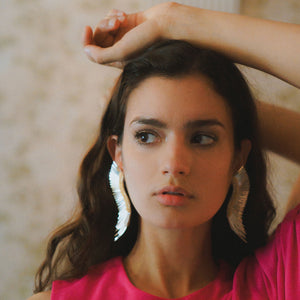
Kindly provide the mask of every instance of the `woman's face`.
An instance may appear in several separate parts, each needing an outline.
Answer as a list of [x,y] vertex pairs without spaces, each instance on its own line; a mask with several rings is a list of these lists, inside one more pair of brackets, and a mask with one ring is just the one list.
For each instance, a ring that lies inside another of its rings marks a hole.
[[188,76],[178,79],[174,79],[159,77],[148,78],[137,87],[129,96],[121,145],[116,143],[117,137],[113,135],[107,145],[112,156],[124,173],[126,184],[131,201],[141,217],[142,222],[165,228],[186,228],[198,226],[209,222],[219,209],[226,197],[233,175],[245,161],[249,150],[242,145],[242,153],[235,153],[232,121],[229,108],[221,96],[215,92],[208,81],[204,77],[196,76]]

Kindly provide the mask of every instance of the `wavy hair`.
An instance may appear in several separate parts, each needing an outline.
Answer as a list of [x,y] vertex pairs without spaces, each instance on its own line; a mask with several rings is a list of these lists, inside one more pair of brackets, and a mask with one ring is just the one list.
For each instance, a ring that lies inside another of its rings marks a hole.
[[243,218],[247,234],[248,243],[244,243],[230,228],[226,216],[226,208],[232,191],[230,187],[224,203],[213,219],[212,230],[212,246],[214,259],[217,261],[221,259],[227,261],[234,269],[244,257],[253,254],[254,250],[266,244],[268,237],[268,230],[275,214],[272,200],[266,188],[266,164],[260,141],[256,108],[255,103],[248,86],[241,73],[232,61],[222,55],[211,50],[195,47],[188,43],[182,41],[167,40],[158,43],[149,48],[141,55],[129,61],[124,68],[114,88],[107,108],[100,123],[99,133],[94,144],[88,152],[82,162],[77,187],[79,198],[78,210],[69,220],[52,234],[48,244],[46,256],[36,275],[35,293],[51,288],[51,284],[54,280],[78,278],[86,274],[91,266],[105,261],[116,256],[127,256],[136,242],[139,226],[139,217],[133,206],[130,224],[122,237],[115,241],[118,210],[110,188],[108,179],[112,161],[106,146],[109,136],[116,135],[122,140],[127,101],[130,94],[141,82],[152,76],[160,76],[168,78],[181,78],[188,75],[198,75],[205,76],[211,83],[215,91],[221,95],[230,108],[233,124],[235,149],[239,149],[242,139],[250,139],[252,146],[245,168],[248,173],[251,187]]

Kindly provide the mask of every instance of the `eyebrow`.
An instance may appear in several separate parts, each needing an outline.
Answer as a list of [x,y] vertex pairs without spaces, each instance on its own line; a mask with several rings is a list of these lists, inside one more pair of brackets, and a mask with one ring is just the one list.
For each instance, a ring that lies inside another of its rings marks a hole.
[[[194,120],[188,121],[185,125],[184,123],[184,128],[189,129],[197,128],[207,126],[219,126],[223,128],[225,128],[224,124],[219,121],[220,120],[214,119],[196,119],[198,120]],[[149,118],[139,117],[134,119],[134,120],[130,122],[130,125],[135,124],[146,125],[150,125],[155,127],[164,129],[167,128],[167,124],[159,120],[154,118]]]

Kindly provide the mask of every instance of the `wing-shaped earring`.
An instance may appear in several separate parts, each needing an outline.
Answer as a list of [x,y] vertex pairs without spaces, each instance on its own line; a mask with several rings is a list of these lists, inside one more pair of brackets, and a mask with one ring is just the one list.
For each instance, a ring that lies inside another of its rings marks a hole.
[[130,220],[131,210],[131,204],[128,196],[125,190],[124,183],[124,173],[120,170],[115,162],[113,162],[109,174],[109,180],[113,195],[119,210],[118,215],[118,219],[116,229],[115,241],[119,239],[123,235],[127,228]]
[[241,167],[238,172],[234,176],[232,182],[233,189],[232,194],[227,207],[227,216],[229,224],[232,230],[246,243],[247,243],[246,235],[246,231],[243,222],[243,215],[244,211],[247,201],[250,188],[249,178],[246,171],[244,167]]

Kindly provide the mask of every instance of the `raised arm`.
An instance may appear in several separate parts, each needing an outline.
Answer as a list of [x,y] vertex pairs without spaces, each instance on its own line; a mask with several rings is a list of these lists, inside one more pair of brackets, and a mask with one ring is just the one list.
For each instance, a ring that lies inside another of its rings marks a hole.
[[[187,41],[195,45],[207,47],[218,51],[228,56],[238,63],[252,67],[273,75],[295,86],[300,88],[300,25],[265,20],[239,15],[200,9],[170,2],[161,4],[143,12],[127,15],[122,12],[113,10],[108,17],[100,22],[94,31],[89,27],[86,28],[83,43],[90,59],[99,63],[120,66],[129,58],[137,54],[148,46],[161,39],[177,39]],[[260,126],[265,148],[294,161],[300,164],[300,114],[289,110],[261,102],[257,102]],[[300,178],[292,194],[288,206],[289,210],[299,202]]]
[[205,46],[221,52],[230,57],[236,62],[261,70],[284,80],[295,86],[300,87],[300,25],[271,21],[232,14],[201,9],[170,2],[158,5],[146,11],[128,15],[118,11],[112,11],[108,17],[100,22],[93,32],[90,26],[86,28],[84,36],[84,46],[90,58],[100,64],[115,63],[120,64],[156,41],[162,39],[176,39],[185,40],[199,46]]
[[262,137],[263,142],[266,149],[278,154],[295,162],[300,164],[300,114],[296,112],[287,109],[263,102],[257,101],[257,105],[259,121],[260,130]]
[[[257,105],[260,130],[265,148],[271,151],[300,164],[300,114],[293,111],[266,103],[257,101]],[[295,184],[293,189],[287,202],[286,212],[288,212],[300,203],[300,176]]]

